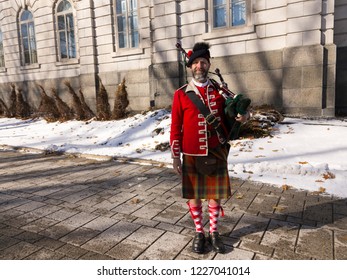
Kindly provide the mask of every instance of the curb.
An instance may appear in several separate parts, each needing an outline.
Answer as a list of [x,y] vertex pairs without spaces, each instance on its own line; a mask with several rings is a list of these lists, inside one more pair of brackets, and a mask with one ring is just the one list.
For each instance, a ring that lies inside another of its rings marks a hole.
[[18,146],[14,146],[4,144],[0,145],[0,150],[11,151],[11,150],[23,153],[39,154],[50,155],[56,155],[58,156],[63,155],[92,160],[101,161],[113,161],[130,163],[135,164],[147,165],[159,167],[163,167],[172,168],[172,164],[152,160],[137,158],[120,157],[103,155],[88,154],[76,153],[63,152],[59,151],[55,151],[44,149],[39,149],[35,148]]

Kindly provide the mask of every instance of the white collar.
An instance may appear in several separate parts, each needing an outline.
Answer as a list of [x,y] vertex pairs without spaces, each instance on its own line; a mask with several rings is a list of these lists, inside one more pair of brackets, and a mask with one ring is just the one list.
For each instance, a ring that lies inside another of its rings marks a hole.
[[206,82],[202,83],[198,82],[193,79],[192,80],[195,86],[200,87],[204,87],[208,85],[209,81],[207,79]]

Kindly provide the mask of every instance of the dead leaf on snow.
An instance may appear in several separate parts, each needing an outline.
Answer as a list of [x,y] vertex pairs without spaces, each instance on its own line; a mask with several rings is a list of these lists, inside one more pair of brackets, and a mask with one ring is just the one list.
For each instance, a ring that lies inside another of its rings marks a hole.
[[290,186],[285,184],[283,185],[282,186],[282,190],[284,190],[285,191],[290,189],[292,187]]
[[303,164],[308,164],[308,162],[306,161],[299,161],[299,164],[305,165]]
[[323,177],[325,180],[330,179],[334,179],[335,178],[335,174],[333,174],[333,173],[328,171],[328,172],[323,174]]
[[326,189],[322,187],[320,187],[317,191],[313,191],[312,193],[313,195],[317,195],[325,193]]
[[321,187],[320,187],[318,191],[321,193],[323,193],[327,190],[325,188]]

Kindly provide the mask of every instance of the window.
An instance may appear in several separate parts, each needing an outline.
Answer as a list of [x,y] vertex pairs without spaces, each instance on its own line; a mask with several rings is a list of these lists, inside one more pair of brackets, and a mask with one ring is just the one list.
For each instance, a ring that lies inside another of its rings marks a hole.
[[3,34],[1,28],[0,29],[0,68],[6,67],[5,66],[4,54],[3,45]]
[[33,16],[31,12],[27,10],[23,10],[23,11],[20,16],[20,41],[21,49],[22,61],[24,65],[28,65],[37,63],[37,51],[35,35],[34,21]]
[[245,25],[246,23],[247,10],[246,4],[246,0],[213,0],[213,19],[212,23],[214,28],[219,28],[237,26]]
[[139,48],[139,34],[138,17],[138,13],[137,0],[115,0],[115,7],[116,39],[117,45],[119,49],[132,48]]
[[67,60],[76,58],[76,50],[75,29],[73,11],[72,5],[68,0],[63,0],[58,2],[56,10],[56,24],[58,47],[58,52],[59,60]]

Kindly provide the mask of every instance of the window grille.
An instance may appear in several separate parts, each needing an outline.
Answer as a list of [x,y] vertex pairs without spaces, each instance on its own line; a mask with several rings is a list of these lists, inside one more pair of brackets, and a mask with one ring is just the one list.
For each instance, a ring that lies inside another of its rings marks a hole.
[[3,34],[1,28],[0,29],[0,68],[6,67],[5,66],[4,54],[3,41]]
[[116,44],[119,49],[132,48],[139,48],[139,32],[138,15],[138,11],[137,0],[115,0],[115,21],[116,29],[115,27],[116,33]]
[[31,12],[27,10],[25,10],[21,13],[20,18],[20,23],[19,21],[20,29],[20,34],[21,52],[23,64],[26,65],[34,64],[38,62],[37,57],[37,50],[35,34],[35,29],[34,20],[33,16]]
[[247,10],[247,5],[246,0],[213,0],[212,6],[213,12],[212,10],[213,18],[213,28],[218,28],[238,26],[244,25],[246,24]]
[[72,59],[76,58],[76,49],[75,28],[74,21],[73,10],[72,6],[70,2],[66,0],[63,0],[58,2],[56,11],[57,35],[58,40],[59,60],[65,60]]

